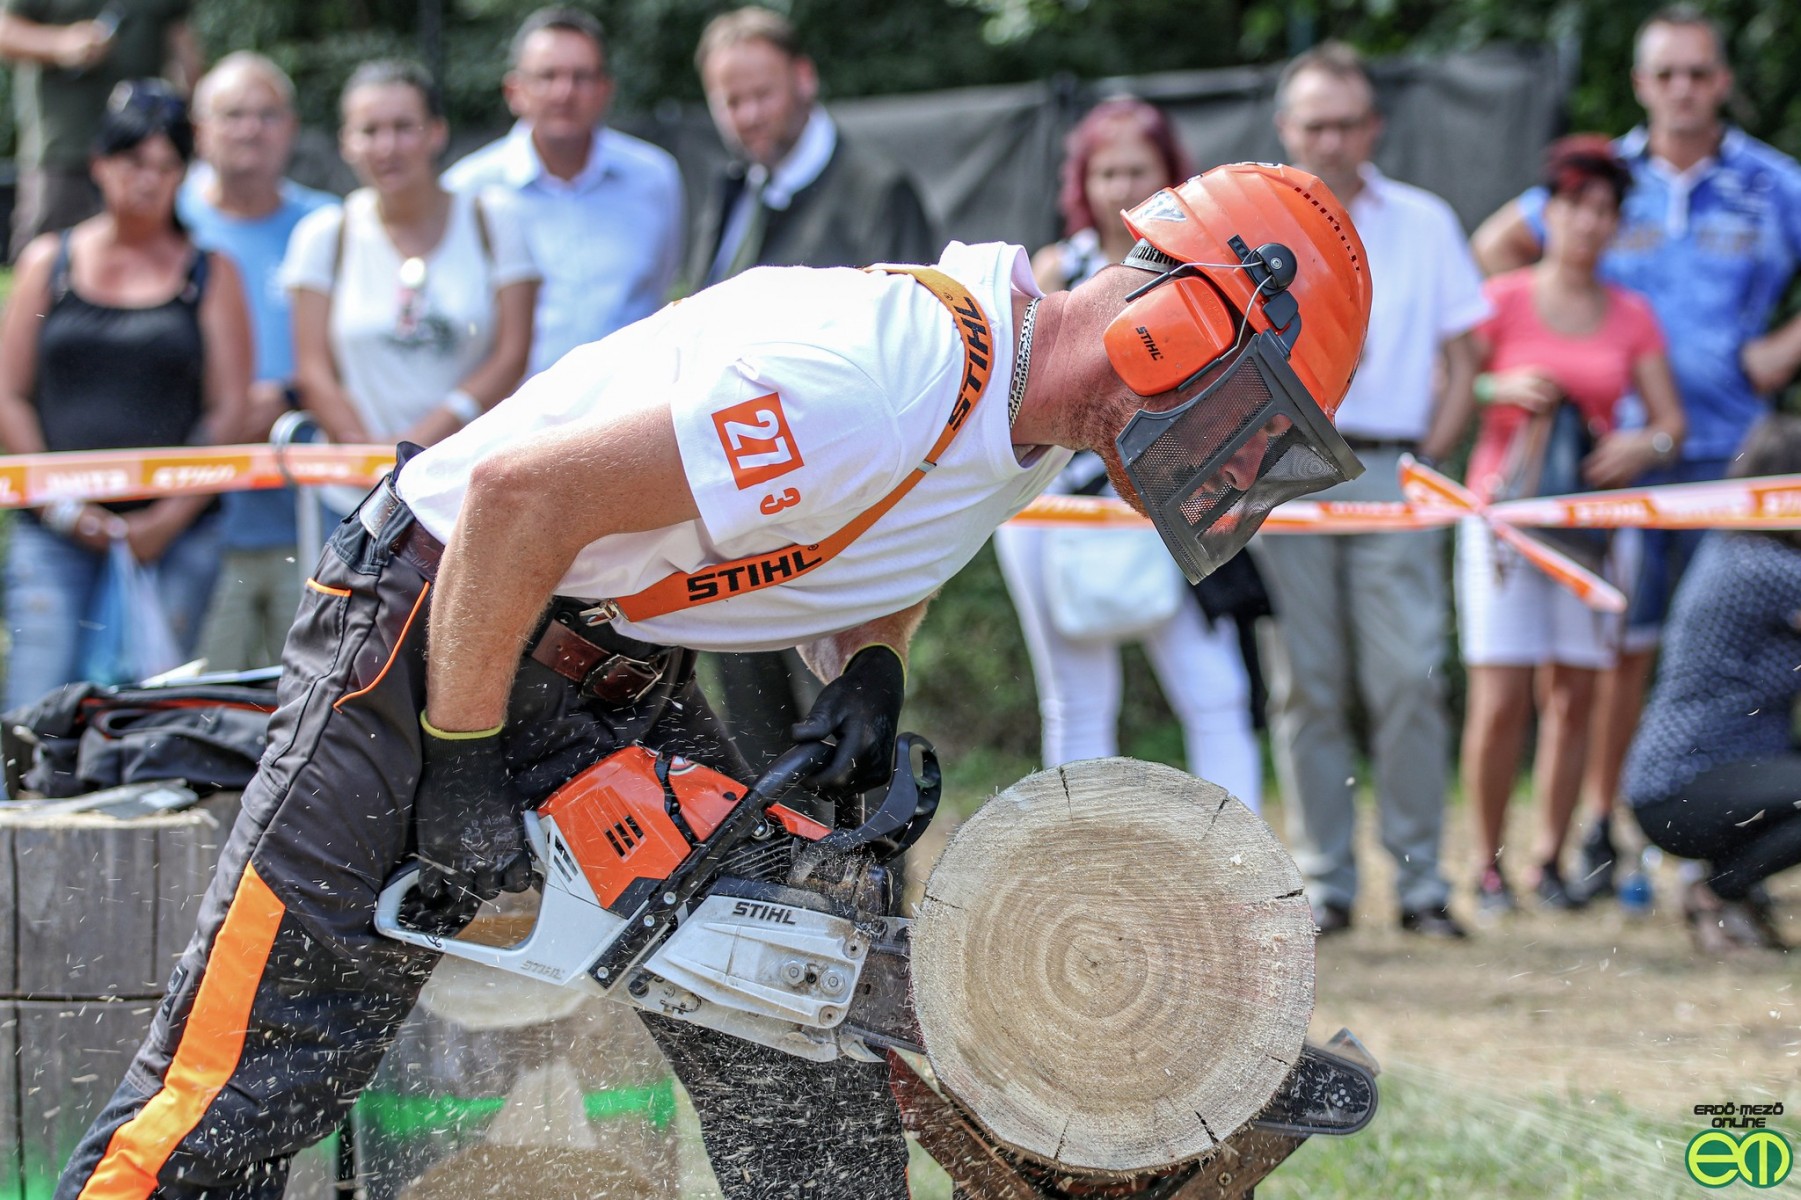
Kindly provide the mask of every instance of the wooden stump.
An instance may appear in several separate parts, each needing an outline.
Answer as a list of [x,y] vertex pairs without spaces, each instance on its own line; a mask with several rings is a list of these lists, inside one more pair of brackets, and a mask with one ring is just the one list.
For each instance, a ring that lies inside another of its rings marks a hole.
[[1078,1171],[1127,1175],[1206,1156],[1268,1103],[1301,1051],[1313,1003],[1314,928],[1297,868],[1265,824],[1222,789],[1171,768],[1124,759],[1084,761],[1030,776],[995,797],[954,835],[928,881],[913,933],[912,974],[920,1028],[935,1075],[1004,1147]]
[[236,795],[221,795],[186,811],[124,820],[93,813],[47,814],[18,809],[0,811],[0,1197],[48,1198],[60,1169],[92,1118],[114,1091],[148,1027],[170,972],[190,936],[201,899],[236,806]]

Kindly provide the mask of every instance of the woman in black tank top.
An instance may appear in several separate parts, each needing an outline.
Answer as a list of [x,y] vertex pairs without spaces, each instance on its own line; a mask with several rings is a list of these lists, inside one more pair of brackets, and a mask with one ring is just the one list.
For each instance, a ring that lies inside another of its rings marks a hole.
[[[228,259],[198,251],[175,217],[175,198],[194,143],[183,100],[161,82],[122,83],[109,101],[91,168],[105,203],[102,214],[62,234],[46,234],[29,245],[19,260],[12,297],[0,325],[0,444],[8,454],[234,442],[252,367],[249,325],[238,273]],[[81,620],[89,610],[111,539],[121,536],[141,563],[157,564],[159,593],[182,650],[191,651],[217,564],[215,500],[202,496],[97,504],[60,503],[22,514],[15,524],[6,564],[6,615],[12,640],[6,706],[27,702],[73,678],[79,658]]]

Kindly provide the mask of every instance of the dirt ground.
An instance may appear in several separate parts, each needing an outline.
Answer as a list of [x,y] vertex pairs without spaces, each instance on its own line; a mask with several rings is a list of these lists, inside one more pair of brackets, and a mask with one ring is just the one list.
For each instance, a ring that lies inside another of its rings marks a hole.
[[[1342,1025],[1353,1030],[1382,1062],[1421,1067],[1501,1093],[1579,1098],[1615,1095],[1627,1107],[1659,1120],[1683,1120],[1695,1103],[1756,1096],[1801,1102],[1801,953],[1721,963],[1703,961],[1687,938],[1676,901],[1681,885],[1674,862],[1666,861],[1652,872],[1658,901],[1650,916],[1631,918],[1611,899],[1572,913],[1540,911],[1523,895],[1521,910],[1487,926],[1474,921],[1467,814],[1454,812],[1447,831],[1447,873],[1459,888],[1453,907],[1474,934],[1464,943],[1423,942],[1396,929],[1391,863],[1375,842],[1373,812],[1364,810],[1359,856],[1366,876],[1351,930],[1319,944],[1314,1036],[1328,1036]],[[1791,874],[1772,885],[1786,940],[1801,945],[1801,881]],[[1510,813],[1510,840],[1526,845],[1530,818],[1526,805],[1517,802]]]
[[[1447,816],[1445,870],[1456,890],[1452,908],[1473,932],[1466,943],[1429,942],[1399,931],[1392,889],[1393,866],[1377,840],[1373,806],[1360,812],[1359,855],[1363,878],[1352,930],[1319,943],[1313,1038],[1324,1041],[1342,1027],[1352,1029],[1396,1080],[1422,1092],[1516,1111],[1543,1100],[1551,1111],[1613,1113],[1692,1132],[1694,1104],[1782,1100],[1793,1114],[1801,1105],[1801,954],[1707,962],[1690,945],[1676,902],[1682,884],[1673,859],[1652,870],[1657,902],[1650,915],[1631,917],[1611,898],[1572,913],[1543,911],[1522,893],[1520,911],[1488,925],[1475,919],[1469,814],[1459,806]],[[1791,945],[1801,943],[1801,871],[1772,882],[1780,926]],[[1528,845],[1533,813],[1523,797],[1510,810],[1509,841]],[[1278,800],[1264,814],[1280,837],[1284,819]],[[927,838],[947,839],[954,826],[948,821]]]

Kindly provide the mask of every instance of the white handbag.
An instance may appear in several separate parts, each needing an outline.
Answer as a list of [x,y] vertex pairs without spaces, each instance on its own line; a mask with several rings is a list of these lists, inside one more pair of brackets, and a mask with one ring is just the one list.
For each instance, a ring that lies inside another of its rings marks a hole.
[[1058,632],[1072,641],[1123,641],[1142,636],[1171,618],[1188,599],[1189,585],[1154,529],[1054,528],[1045,532],[1043,571],[1050,620]]

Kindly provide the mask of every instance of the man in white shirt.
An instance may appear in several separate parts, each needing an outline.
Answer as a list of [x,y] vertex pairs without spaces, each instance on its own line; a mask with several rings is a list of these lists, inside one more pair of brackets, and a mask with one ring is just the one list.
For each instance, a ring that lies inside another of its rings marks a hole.
[[[285,652],[281,706],[189,948],[127,1082],[74,1154],[56,1195],[149,1194],[161,1187],[276,1200],[289,1154],[332,1130],[371,1075],[438,956],[374,932],[376,895],[403,861],[419,863],[420,920],[452,934],[484,898],[529,884],[521,814],[591,763],[637,743],[748,778],[692,680],[695,647],[746,651],[799,644],[826,685],[793,738],[833,747],[812,786],[861,791],[891,776],[907,646],[929,597],[1082,448],[1102,454],[1123,496],[1138,499],[1191,577],[1240,549],[1271,505],[1359,470],[1330,423],[1361,346],[1371,289],[1354,229],[1309,176],[1268,165],[1237,165],[1187,182],[1135,210],[1138,248],[1073,291],[1041,297],[1020,246],[951,244],[935,269],[752,270],[573,353],[459,432],[402,462],[339,529],[321,559]],[[885,1062],[810,1061],[668,1016],[643,1017],[689,1092],[727,1200],[906,1200],[907,1152]],[[752,882],[785,884],[797,843],[782,835],[734,846],[721,871]]]
[[[1402,929],[1429,936],[1461,937],[1464,933],[1445,908],[1450,888],[1439,871],[1439,847],[1449,766],[1449,730],[1442,681],[1448,607],[1439,534],[1408,532],[1388,534],[1274,536],[1259,539],[1261,564],[1275,610],[1270,709],[1276,768],[1285,800],[1290,846],[1302,870],[1322,935],[1348,928],[1358,885],[1353,843],[1358,766],[1349,715],[1359,699],[1366,715],[1383,844],[1395,860]],[[1322,178],[1346,205],[1369,253],[1375,300],[1361,364],[1337,423],[1368,469],[1362,477],[1323,494],[1334,500],[1399,500],[1397,461],[1404,452],[1432,461],[1452,451],[1474,410],[1475,352],[1468,333],[1487,313],[1481,280],[1454,214],[1441,198],[1383,176],[1369,160],[1382,128],[1374,88],[1360,58],[1348,47],[1330,42],[1292,61],[1278,83],[1277,128],[1292,163]],[[1434,388],[1434,367],[1443,360],[1442,387]]]
[[542,276],[528,373],[537,374],[575,347],[600,338],[657,310],[668,298],[680,264],[684,223],[682,190],[676,162],[666,151],[604,125],[614,92],[602,27],[594,17],[578,9],[544,8],[527,17],[514,37],[503,91],[517,122],[508,135],[462,159],[444,174],[444,185],[454,191],[492,194],[497,187],[513,195]]
[[[877,262],[924,262],[935,258],[941,246],[911,178],[899,164],[843,135],[818,99],[820,79],[791,22],[769,9],[751,6],[719,14],[705,28],[695,58],[716,129],[733,156],[697,217],[686,276],[695,288],[719,282],[755,265],[860,266]],[[714,662],[721,715],[740,751],[756,766],[766,765],[785,747],[787,731],[817,694],[817,684],[792,650],[780,654],[720,654]]]

